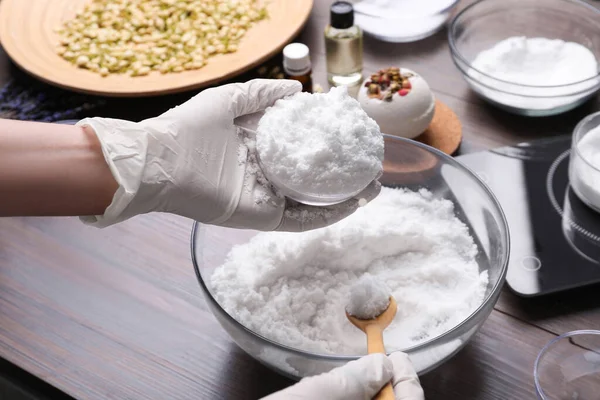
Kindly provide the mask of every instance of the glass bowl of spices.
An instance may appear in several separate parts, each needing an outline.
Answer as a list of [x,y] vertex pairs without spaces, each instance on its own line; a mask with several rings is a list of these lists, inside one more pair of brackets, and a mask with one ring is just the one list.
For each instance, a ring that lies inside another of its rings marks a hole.
[[199,283],[209,308],[223,328],[241,348],[258,361],[284,375],[296,379],[325,372],[365,355],[367,350],[365,335],[347,320],[345,310],[351,286],[365,276],[370,276],[386,284],[397,302],[397,317],[383,333],[387,352],[402,350],[407,353],[420,375],[444,363],[464,347],[489,316],[504,284],[510,248],[507,223],[498,201],[479,177],[451,157],[429,146],[401,137],[385,135],[384,172],[380,179],[383,186],[379,196],[342,221],[325,228],[299,233],[240,230],[195,223],[191,239],[192,260]]
[[397,43],[413,42],[431,36],[443,28],[459,1],[455,0],[429,0],[425,1],[403,0],[358,0],[354,4],[356,23],[362,28],[364,32],[382,41]]
[[483,0],[474,3],[462,10],[452,21],[449,28],[449,42],[454,62],[473,91],[492,104],[513,113],[529,116],[544,116],[557,114],[573,109],[593,96],[600,87],[600,73],[598,61],[600,57],[600,10],[582,1],[576,0],[509,0],[503,1]]
[[567,399],[597,399],[600,385],[600,330],[579,330],[565,333],[552,339],[541,351],[536,360],[534,368],[534,378],[537,396],[540,400]]

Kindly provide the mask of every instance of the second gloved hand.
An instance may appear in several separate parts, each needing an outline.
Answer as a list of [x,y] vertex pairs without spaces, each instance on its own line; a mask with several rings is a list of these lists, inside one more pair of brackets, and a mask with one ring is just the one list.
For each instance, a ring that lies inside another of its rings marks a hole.
[[262,400],[312,400],[316,399],[339,400],[371,400],[381,389],[384,385],[391,381],[393,386],[396,400],[424,400],[424,394],[416,373],[406,353],[396,352],[387,357],[383,354],[372,354],[320,375],[303,379],[295,385],[266,397]]
[[374,183],[356,198],[329,208],[329,212],[313,207],[291,203],[257,181],[257,175],[250,171],[248,160],[248,149],[234,123],[235,118],[260,111],[274,104],[276,100],[300,91],[302,85],[297,81],[280,80],[255,80],[242,84],[232,84],[205,90],[185,103],[158,116],[138,123],[104,118],[88,118],[77,123],[93,130],[99,139],[104,156],[119,187],[111,203],[103,215],[82,218],[85,222],[100,227],[108,226],[140,214],[156,211],[173,213],[194,219],[203,223],[268,231],[273,230],[300,231],[318,228],[331,224],[353,213],[358,206],[358,199],[372,200],[379,193],[379,186]]

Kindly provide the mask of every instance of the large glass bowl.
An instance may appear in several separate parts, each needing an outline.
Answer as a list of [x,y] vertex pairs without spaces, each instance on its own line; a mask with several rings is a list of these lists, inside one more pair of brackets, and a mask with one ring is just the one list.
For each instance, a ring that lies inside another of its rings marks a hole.
[[[489,315],[499,295],[505,279],[509,254],[509,238],[507,222],[498,202],[487,186],[472,172],[449,156],[428,146],[408,139],[385,135],[385,150],[384,173],[380,180],[385,186],[415,189],[426,188],[436,197],[449,199],[454,203],[457,216],[468,225],[479,249],[477,261],[481,271],[488,270],[489,281],[484,302],[467,318],[454,328],[421,344],[402,350],[408,353],[418,372],[422,374],[438,366],[458,352],[477,331]],[[205,295],[209,307],[222,326],[239,346],[258,361],[282,374],[296,379],[324,372],[361,356],[340,356],[310,352],[277,343],[246,328],[226,312],[216,300],[209,285],[212,272],[223,263],[232,246],[246,242],[258,232],[212,226],[196,223],[193,229],[191,241],[192,260],[201,288]]]
[[528,116],[543,116],[561,113],[572,109],[586,101],[596,93],[600,87],[600,70],[594,76],[584,80],[565,85],[543,86],[526,85],[500,80],[478,70],[471,65],[479,53],[510,37],[519,36],[554,39],[578,43],[588,48],[600,62],[600,10],[582,1],[576,0],[481,0],[465,8],[451,21],[448,34],[451,53],[454,62],[472,89],[487,101],[507,111]]

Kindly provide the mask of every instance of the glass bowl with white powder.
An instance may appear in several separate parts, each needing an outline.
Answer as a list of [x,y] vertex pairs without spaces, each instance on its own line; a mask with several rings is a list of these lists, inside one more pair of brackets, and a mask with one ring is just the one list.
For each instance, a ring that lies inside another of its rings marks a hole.
[[312,94],[301,92],[280,100],[263,112],[246,115],[236,119],[235,124],[240,128],[251,153],[255,158],[264,176],[279,194],[304,204],[319,206],[328,206],[341,203],[358,195],[381,175],[384,149],[383,137],[377,124],[361,107],[360,103],[349,95],[345,87],[333,88],[328,92]]
[[458,0],[429,0],[425,1],[403,0],[354,0],[353,4],[355,12],[355,21],[366,33],[376,38],[387,42],[400,43],[412,42],[426,38],[434,34],[444,27],[458,3]]
[[509,112],[529,116],[544,116],[557,114],[573,109],[593,96],[600,87],[600,9],[579,0],[507,0],[503,1],[483,0],[464,8],[451,22],[448,35],[451,52],[454,62],[473,91],[492,104]]
[[600,212],[600,112],[596,112],[583,119],[576,127],[573,134],[569,168],[569,179],[571,187],[575,193],[584,203],[597,212]]
[[501,207],[489,189],[476,175],[452,158],[424,144],[398,137],[385,135],[384,170],[380,180],[384,186],[379,196],[347,218],[327,228],[301,233],[259,232],[218,227],[198,223],[194,226],[191,243],[193,264],[208,307],[231,338],[251,356],[278,372],[296,379],[324,372],[366,354],[366,337],[347,320],[345,313],[350,289],[359,279],[370,276],[385,283],[399,306],[396,318],[383,334],[387,352],[401,350],[408,353],[418,372],[424,373],[444,363],[464,346],[486,320],[498,298],[505,279],[509,252],[508,227]]

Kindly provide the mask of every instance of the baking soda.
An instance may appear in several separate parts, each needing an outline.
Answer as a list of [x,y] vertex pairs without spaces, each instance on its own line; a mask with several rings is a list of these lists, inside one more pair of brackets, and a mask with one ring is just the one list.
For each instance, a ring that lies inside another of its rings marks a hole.
[[390,291],[384,283],[370,275],[365,274],[351,287],[348,302],[346,309],[349,314],[360,319],[372,319],[378,316],[387,309],[390,303]]
[[424,1],[406,0],[362,0],[353,2],[356,13],[356,23],[366,32],[377,36],[392,39],[400,39],[399,41],[418,39],[433,33],[444,25],[449,15],[449,11],[456,2],[455,0],[428,0]]
[[261,165],[270,181],[285,193],[283,187],[302,194],[330,196],[359,193],[381,174],[384,149],[383,137],[376,122],[367,116],[357,101],[348,95],[346,88],[333,88],[327,93],[299,93],[276,102],[273,107],[268,108],[258,124],[256,135],[256,146]]
[[[581,44],[554,39],[540,38],[511,37],[499,42],[489,49],[479,53],[472,62],[472,67],[466,74],[477,82],[470,81],[475,90],[491,100],[504,105],[531,110],[543,110],[566,106],[586,97],[598,84],[598,78],[583,82],[598,75],[598,63],[593,53]],[[567,87],[560,87],[560,85],[570,85]],[[534,86],[525,87],[520,85]],[[507,92],[503,93],[495,90]]]
[[472,313],[484,301],[488,280],[487,271],[480,271],[475,260],[477,249],[466,225],[456,218],[452,201],[434,198],[426,189],[416,192],[399,189],[383,188],[377,198],[345,219],[329,227],[304,233],[267,232],[258,234],[247,243],[232,248],[224,264],[215,270],[210,281],[215,298],[228,313],[249,329],[276,342],[303,350],[321,353],[357,355],[366,353],[366,336],[346,319],[345,312],[352,286],[366,275],[385,283],[397,302],[398,309],[394,322],[383,332],[387,351],[400,350],[433,338],[456,326]]
[[571,154],[572,162],[570,169],[570,182],[576,193],[580,199],[600,212],[600,125],[587,133],[577,144],[577,151],[579,154]]
[[426,16],[438,13],[451,7],[457,0],[431,0],[425,1],[403,0],[356,0],[353,2],[355,11],[366,14],[383,18],[399,18],[407,15],[417,17]]

